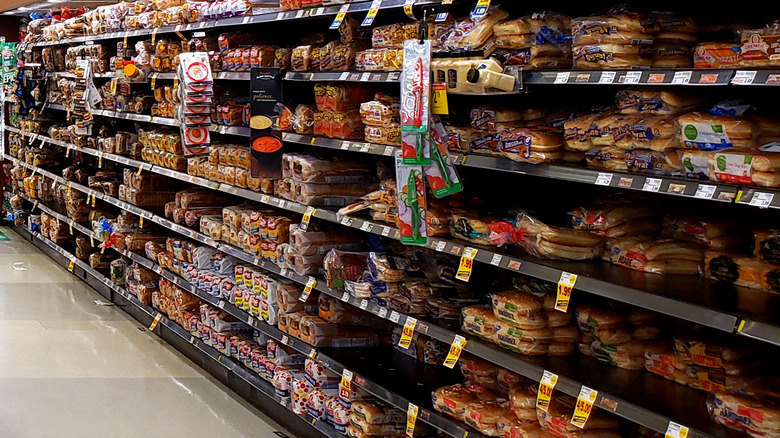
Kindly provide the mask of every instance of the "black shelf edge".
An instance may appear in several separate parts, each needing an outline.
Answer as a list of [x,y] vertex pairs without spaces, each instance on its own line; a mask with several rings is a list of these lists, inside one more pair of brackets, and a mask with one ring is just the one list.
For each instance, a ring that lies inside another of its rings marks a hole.
[[695,86],[722,86],[729,85],[734,74],[734,70],[728,69],[692,69],[653,69],[631,70],[523,70],[523,85],[565,85],[569,84],[592,85],[668,85]]
[[315,72],[291,71],[286,73],[284,79],[288,81],[329,81],[352,82],[377,83],[395,83],[399,82],[401,71],[390,72],[382,71],[333,71]]

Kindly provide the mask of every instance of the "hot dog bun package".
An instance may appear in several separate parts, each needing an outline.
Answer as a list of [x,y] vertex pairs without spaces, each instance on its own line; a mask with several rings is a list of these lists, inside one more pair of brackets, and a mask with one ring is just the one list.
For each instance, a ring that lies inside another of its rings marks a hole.
[[427,241],[426,202],[422,166],[405,164],[400,150],[395,152],[398,211],[398,226],[400,233],[400,239],[403,244],[425,245]]
[[543,258],[552,258],[574,260],[591,260],[598,257],[604,242],[604,237],[586,230],[567,229],[548,226],[526,212],[520,212],[517,217],[516,225],[517,229],[517,243],[532,255]]
[[747,432],[749,436],[758,437],[767,437],[780,435],[780,405],[775,401],[744,395],[731,395],[725,392],[716,392],[711,394],[707,400],[707,407],[711,417],[714,421],[730,428]]

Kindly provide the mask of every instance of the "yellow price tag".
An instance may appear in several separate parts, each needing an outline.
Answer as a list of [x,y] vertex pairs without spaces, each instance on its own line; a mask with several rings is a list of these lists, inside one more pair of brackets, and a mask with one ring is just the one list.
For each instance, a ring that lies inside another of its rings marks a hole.
[[75,234],[73,232],[73,228],[72,224],[69,224],[69,230],[71,235]]
[[96,202],[96,196],[94,193],[92,196],[91,208],[92,206],[94,209]]
[[90,236],[90,243],[92,247],[96,246],[94,244],[94,237],[92,236]]
[[302,303],[303,302],[307,301],[311,292],[316,285],[317,283],[316,279],[313,277],[309,277],[302,294],[300,295],[299,299]]
[[339,387],[339,398],[346,401],[350,401],[351,397],[351,382],[353,378],[353,374],[350,370],[344,369],[342,373],[342,378]]
[[144,223],[144,219],[143,216],[139,216],[139,228],[143,228]]
[[179,80],[178,76],[175,76],[173,80],[174,93],[177,88],[178,88],[179,84]]
[[184,41],[186,41],[187,40],[180,31],[182,26],[179,24],[174,28],[174,32]]
[[98,167],[101,168],[102,168],[103,162],[103,158],[104,154],[102,151],[98,156]]
[[683,426],[677,423],[670,421],[665,434],[665,438],[687,438],[689,431],[688,427]]
[[406,435],[410,437],[414,436],[414,431],[419,410],[418,406],[411,403],[410,402],[407,411],[407,416]]
[[151,88],[153,91],[156,85],[156,82],[158,74],[156,73],[155,73],[151,75]]
[[307,231],[312,216],[316,211],[316,209],[312,207],[308,207],[303,216],[301,222],[300,227],[302,231]]
[[68,267],[68,271],[71,272],[73,272],[75,263],[72,259],[69,263]]
[[432,99],[432,113],[442,115],[449,115],[448,100],[447,93],[445,84],[441,83],[436,83],[432,85],[432,90],[433,94]]
[[152,34],[152,37],[151,44],[154,45],[156,40],[156,35],[159,28],[154,28],[156,29],[153,29],[151,36]]
[[577,275],[566,272],[562,272],[558,284],[557,295],[554,309],[563,312],[567,312],[573,289],[577,280]]
[[105,247],[101,247],[101,251],[100,249],[101,254],[104,254],[105,250]]
[[317,354],[317,350],[314,348],[312,348],[309,353],[308,357],[313,360],[314,359],[316,358]]
[[416,19],[415,18],[413,14],[413,7],[415,3],[415,0],[405,0],[405,2],[403,8],[405,15],[412,19]]
[[404,325],[401,337],[398,345],[404,349],[408,349],[410,346],[414,332],[417,323],[417,319],[412,317],[408,316]]
[[473,260],[477,254],[478,250],[470,247],[466,247],[462,255],[460,260],[460,264],[458,270],[456,274],[456,278],[464,282],[468,282],[473,268]]
[[473,12],[472,11],[472,16],[477,17],[481,17],[486,15],[490,5],[491,1],[489,0],[478,0],[477,4]]
[[139,168],[137,172],[137,177],[140,177],[143,170],[143,168]]
[[70,149],[72,148],[67,147],[66,149],[65,156],[66,158],[69,157]]
[[115,95],[116,93],[118,83],[118,79],[116,78],[112,78],[110,82],[110,94]]
[[577,399],[574,413],[571,419],[571,424],[581,429],[584,427],[593,409],[593,406],[597,398],[598,391],[594,390],[583,385]]
[[448,354],[443,364],[446,367],[453,369],[468,341],[464,337],[460,335],[456,335],[450,349]]
[[555,374],[545,370],[541,379],[537,395],[536,407],[546,412],[549,407],[553,390],[559,377]]
[[334,20],[329,27],[329,29],[334,30],[338,29],[342,23],[349,8],[349,4],[343,4],[336,16]]
[[162,317],[163,316],[159,313],[158,312],[154,319],[150,325],[148,329],[152,332],[159,323]]
[[381,7],[382,0],[373,0],[373,1],[367,14],[363,21],[362,20],[361,26],[365,27],[366,26],[371,26],[378,12]]

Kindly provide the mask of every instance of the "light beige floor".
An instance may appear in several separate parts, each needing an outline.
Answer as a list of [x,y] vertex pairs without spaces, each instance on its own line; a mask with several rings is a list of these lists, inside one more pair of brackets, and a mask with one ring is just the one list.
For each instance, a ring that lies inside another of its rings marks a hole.
[[[8,228],[0,228],[12,241],[0,241],[0,437],[18,438],[33,437],[274,437],[273,431],[281,430],[277,424],[236,396],[118,308],[96,305],[95,300],[106,300]],[[21,261],[25,270],[15,270],[12,265]]]

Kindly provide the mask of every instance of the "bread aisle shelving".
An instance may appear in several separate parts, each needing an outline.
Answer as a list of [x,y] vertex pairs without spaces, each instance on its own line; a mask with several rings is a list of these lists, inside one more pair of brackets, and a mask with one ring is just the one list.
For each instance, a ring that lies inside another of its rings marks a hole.
[[[615,342],[614,346],[603,341],[593,333],[589,334],[584,327],[589,323],[578,320],[576,325],[566,325],[573,328],[580,343],[580,352],[582,352],[582,344],[588,345],[595,338],[600,347],[585,348],[591,352],[571,357],[533,357],[499,348],[499,345],[506,345],[466,327],[466,311],[469,309],[477,312],[476,300],[468,300],[478,296],[474,293],[477,287],[493,288],[506,288],[510,285],[518,290],[528,291],[528,287],[552,288],[558,283],[558,295],[561,294],[561,284],[574,278],[570,284],[574,290],[572,307],[576,305],[578,312],[586,312],[587,306],[596,306],[597,311],[607,309],[599,306],[613,305],[632,315],[635,309],[628,304],[657,313],[646,327],[621,321],[609,329],[622,333],[627,330],[656,328],[668,342],[671,333],[681,337],[683,321],[714,330],[707,332],[707,330],[700,330],[702,336],[710,332],[719,339],[726,335],[733,343],[769,347],[769,344],[780,345],[780,326],[775,322],[779,302],[776,294],[698,276],[674,275],[668,273],[639,272],[615,265],[626,264],[625,260],[618,262],[613,257],[611,263],[608,260],[586,263],[537,257],[536,250],[520,243],[530,228],[520,228],[522,220],[534,222],[534,225],[554,236],[570,232],[574,240],[575,230],[547,226],[539,222],[535,215],[532,217],[526,211],[510,219],[508,217],[515,214],[515,207],[527,208],[523,200],[508,207],[499,204],[490,207],[500,212],[496,218],[491,218],[493,210],[487,215],[488,209],[472,209],[469,213],[459,209],[469,206],[469,202],[481,202],[481,199],[460,198],[446,205],[453,213],[446,213],[450,231],[446,235],[431,236],[423,246],[444,263],[467,266],[470,274],[472,261],[478,262],[472,270],[479,280],[472,280],[469,299],[459,295],[459,299],[444,298],[439,302],[444,312],[450,311],[448,306],[458,306],[463,326],[460,327],[454,321],[438,318],[426,308],[427,313],[418,311],[401,312],[390,305],[392,295],[376,297],[372,291],[370,298],[329,286],[334,273],[324,266],[319,272],[296,273],[297,266],[281,260],[279,264],[258,252],[252,253],[242,244],[224,241],[204,229],[202,221],[199,228],[162,214],[162,204],[141,208],[109,192],[85,186],[58,175],[63,151],[66,159],[69,154],[77,154],[76,163],[109,175],[127,165],[139,178],[146,173],[167,178],[166,182],[177,191],[177,200],[180,193],[185,193],[190,188],[206,189],[205,194],[212,190],[226,196],[224,208],[250,200],[253,204],[249,206],[262,214],[262,208],[270,207],[295,225],[300,214],[304,216],[299,229],[304,231],[310,222],[316,230],[326,230],[336,236],[344,236],[350,232],[357,250],[361,243],[368,243],[372,250],[380,240],[383,250],[392,250],[404,232],[383,215],[366,219],[364,216],[336,212],[335,209],[345,204],[311,204],[279,190],[273,180],[270,187],[265,180],[257,183],[258,187],[253,188],[247,182],[234,182],[225,176],[208,176],[198,169],[198,159],[183,160],[180,155],[161,162],[141,155],[122,156],[124,152],[105,151],[83,143],[84,139],[71,133],[67,135],[61,128],[58,135],[44,135],[39,126],[42,123],[34,120],[43,120],[43,126],[52,123],[45,115],[40,119],[36,119],[40,113],[35,113],[32,124],[20,128],[5,125],[5,131],[14,137],[15,145],[34,150],[36,143],[41,142],[38,148],[52,154],[52,157],[13,156],[7,152],[4,157],[22,169],[23,178],[35,180],[37,174],[43,176],[47,184],[51,181],[87,195],[87,204],[91,196],[93,209],[97,200],[139,216],[142,229],[144,218],[165,232],[169,231],[205,245],[250,267],[256,268],[285,282],[287,279],[310,290],[310,292],[349,304],[350,312],[369,313],[386,323],[389,323],[403,335],[407,330],[413,335],[427,338],[453,350],[461,337],[467,341],[461,345],[462,350],[472,356],[488,361],[488,365],[473,365],[478,369],[468,369],[471,358],[461,361],[464,377],[469,382],[485,382],[485,376],[469,374],[489,368],[493,373],[512,372],[534,382],[544,381],[547,372],[552,372],[556,376],[555,390],[575,398],[591,389],[598,391],[598,396],[592,398],[593,405],[600,408],[594,427],[612,429],[617,423],[601,418],[601,413],[609,412],[625,419],[631,423],[619,424],[621,436],[628,436],[629,430],[638,436],[650,436],[647,430],[636,431],[637,424],[659,434],[676,437],[681,424],[691,437],[736,436],[737,433],[710,421],[707,411],[708,403],[713,403],[702,390],[702,379],[712,386],[709,389],[721,389],[723,382],[715,383],[715,377],[683,377],[663,374],[668,380],[647,372],[635,372],[602,364],[597,358],[584,356],[595,355],[593,348],[602,348],[600,358],[614,364],[621,362],[624,366],[636,366],[636,363],[625,363],[616,357],[622,354],[623,348],[636,348],[636,338],[624,344]],[[496,179],[496,184],[524,184],[528,182],[547,184],[556,204],[570,204],[578,201],[572,198],[571,188],[583,190],[582,199],[601,199],[605,194],[626,193],[624,200],[636,195],[632,208],[639,208],[636,204],[646,203],[654,208],[666,207],[665,201],[673,208],[689,208],[693,213],[699,205],[702,209],[722,212],[733,209],[732,215],[762,216],[767,224],[777,208],[780,208],[780,189],[774,187],[762,187],[753,180],[734,178],[734,182],[717,180],[713,175],[698,175],[698,180],[669,170],[678,164],[662,164],[660,172],[641,172],[641,168],[583,166],[582,164],[556,162],[522,162],[527,159],[501,150],[480,150],[480,146],[472,146],[471,139],[464,151],[461,145],[449,145],[454,148],[450,158],[455,167],[466,176],[466,188],[474,187],[477,194],[492,195],[483,176],[490,175]],[[466,87],[466,92],[446,80],[445,88],[452,88],[448,93],[450,96],[450,116],[453,116],[451,135],[471,132],[472,136],[480,131],[456,126],[457,116],[464,120],[462,111],[477,107],[485,116],[492,110],[496,125],[506,123],[505,132],[526,136],[527,131],[546,141],[553,141],[543,135],[550,135],[544,129],[534,131],[538,125],[523,122],[524,113],[521,112],[519,123],[517,120],[498,121],[498,117],[514,117],[513,109],[507,108],[508,102],[532,105],[524,103],[527,98],[531,102],[536,96],[553,96],[548,103],[554,105],[560,98],[564,103],[569,103],[572,86],[591,97],[605,94],[611,97],[622,87],[646,85],[648,90],[670,90],[671,100],[675,102],[687,102],[701,96],[710,96],[701,90],[730,92],[735,89],[748,90],[759,86],[772,86],[780,83],[780,70],[753,70],[752,66],[729,65],[727,68],[692,68],[686,64],[672,68],[653,68],[648,70],[586,70],[561,68],[546,70],[529,68],[506,67],[503,74],[513,76],[516,86],[512,91],[481,90]],[[349,102],[349,92],[361,97],[364,103],[371,97],[363,91],[380,91],[369,104],[374,104],[374,108],[392,107],[393,98],[385,93],[396,88],[402,73],[398,71],[355,71],[354,67],[343,71],[289,71],[282,75],[280,84],[289,95],[285,95],[285,104],[297,104],[294,111],[292,105],[287,111],[292,115],[292,128],[287,128],[278,135],[288,157],[305,157],[306,155],[296,154],[293,151],[316,155],[324,167],[331,163],[326,157],[336,156],[347,162],[371,162],[374,166],[371,184],[381,175],[383,162],[389,161],[401,148],[391,140],[388,132],[392,123],[384,121],[378,125],[370,125],[362,115],[360,125],[362,131],[364,121],[368,127],[377,126],[378,135],[387,140],[386,145],[368,140],[368,128],[364,140],[362,132],[347,134],[344,138],[330,132],[327,135],[316,132],[317,114],[328,113],[330,110],[322,111],[317,100],[317,105],[311,105],[311,87],[317,97],[318,87],[332,87],[335,93],[344,93],[335,100],[346,107],[361,101]],[[162,278],[212,307],[217,307],[238,320],[261,332],[266,336],[304,355],[315,355],[333,375],[354,375],[356,384],[401,412],[419,406],[419,410],[406,415],[406,418],[415,418],[418,414],[421,421],[453,437],[480,436],[471,427],[483,428],[492,435],[500,432],[487,426],[488,423],[446,410],[449,409],[436,403],[449,386],[433,391],[433,409],[425,394],[430,394],[438,384],[454,383],[451,376],[435,385],[422,375],[403,375],[402,373],[385,376],[362,368],[361,361],[376,359],[375,358],[358,357],[342,350],[325,351],[321,349],[314,349],[308,344],[267,323],[230,302],[190,284],[183,273],[175,273],[148,258],[127,250],[117,250],[118,254],[143,267],[155,272]],[[187,40],[182,32],[195,32],[192,38],[202,44],[212,35],[206,36],[206,32],[222,31],[251,31],[254,30],[246,25],[272,22],[295,23],[326,27],[335,15],[337,22],[345,17],[362,18],[362,13],[377,5],[381,18],[392,21],[401,17],[401,8],[406,4],[419,11],[423,5],[428,13],[449,10],[455,16],[472,9],[474,2],[457,2],[454,9],[439,9],[439,2],[386,0],[384,2],[353,2],[343,6],[318,7],[270,13],[268,10],[251,15],[165,26],[131,31],[110,32],[99,35],[100,40],[124,40],[120,45],[126,47],[128,38],[151,36],[152,47],[156,38],[159,42],[162,35],[170,35],[173,45],[178,44],[178,39]],[[98,137],[105,140],[110,138],[111,132],[117,132],[114,145],[120,141],[120,133],[128,138],[127,132],[152,132],[152,135],[166,137],[183,123],[171,116],[171,112],[164,116],[156,115],[154,106],[172,104],[172,99],[157,99],[157,90],[170,88],[170,81],[173,80],[173,89],[180,85],[178,74],[170,71],[146,72],[155,96],[151,114],[147,114],[150,101],[142,101],[138,113],[107,109],[92,109],[91,113],[101,126],[108,126],[108,137],[103,134]],[[236,150],[246,146],[246,138],[254,138],[255,133],[249,128],[249,104],[243,101],[241,96],[233,96],[238,84],[253,80],[250,71],[215,71],[209,76],[220,89],[219,94],[227,90],[227,96],[236,100],[240,109],[243,104],[243,122],[226,124],[219,115],[219,123],[212,121],[206,127],[212,135],[212,142],[227,150]],[[503,247],[503,244],[494,244],[490,238],[474,237],[471,242],[451,224],[457,220],[458,224],[465,223],[467,230],[479,235],[472,227],[483,227],[489,231],[491,226],[509,224],[513,230],[510,242],[524,247]],[[658,334],[650,335],[646,344],[642,343],[645,367],[649,370],[652,354],[674,358],[668,360],[680,361],[683,354],[689,354],[685,343],[688,341],[678,341],[670,354],[651,344]],[[93,231],[31,196],[20,195],[22,199],[33,203],[33,213],[36,207],[84,235],[94,238]],[[95,41],[91,36],[60,38],[54,41],[34,41],[27,46],[27,53],[37,47],[56,47],[86,43],[88,46],[77,50],[89,52],[89,46]],[[712,222],[691,222],[664,213],[664,220],[672,224],[660,224],[660,214],[652,212],[653,220],[658,219],[658,224],[653,224],[649,214],[645,219],[650,221],[650,226],[663,226],[666,232],[669,227],[713,227]],[[69,120],[72,116],[82,117],[71,105],[59,99],[57,102],[43,102],[39,107],[44,114],[56,113],[54,120],[61,118],[64,111]],[[111,71],[99,71],[92,75],[101,89],[117,87],[122,83],[122,76]],[[523,424],[514,428],[507,426],[504,430],[507,437],[516,438],[511,432],[524,434],[531,419],[521,417],[530,413],[514,404],[510,405],[517,415],[516,420]],[[394,29],[407,32],[410,24],[389,25],[390,31],[379,30],[378,37],[375,29],[373,48],[366,51],[395,50],[385,49],[375,44],[377,38],[392,38]],[[774,289],[773,274],[760,274],[763,265],[757,268],[750,266],[751,261],[739,261],[759,271],[759,278],[749,286]],[[77,75],[68,71],[47,71],[39,76],[57,82],[78,78]],[[673,249],[683,254],[681,259],[671,258],[681,263],[681,266],[687,266],[683,261],[697,262],[685,259],[685,256],[694,257],[689,243],[672,243]],[[407,391],[393,383],[407,379],[419,379],[418,384],[424,384],[420,391]],[[234,173],[242,170],[241,166],[226,160],[224,163],[220,155],[212,162],[210,157],[207,166],[232,168]],[[629,98],[655,99],[667,91],[635,91]],[[469,403],[469,409],[486,414],[502,408],[506,414],[508,408],[489,405],[473,406]],[[772,120],[756,118],[745,123],[761,126],[760,130],[771,131]],[[504,320],[498,314],[499,299],[491,298],[493,311],[498,321],[495,327],[497,333]],[[325,421],[313,421],[312,423],[321,432],[334,437],[332,428],[324,425]],[[164,317],[161,321],[170,331],[186,331],[175,322]],[[572,254],[583,248],[569,244],[563,248],[553,246],[560,253]],[[614,116],[631,119],[636,126],[647,122],[633,113]],[[720,232],[719,226],[727,230],[725,234],[738,234],[731,225],[716,221],[714,227]],[[240,376],[247,372],[240,363],[228,366],[228,369]],[[565,206],[543,204],[544,213],[559,211]],[[506,339],[513,336],[528,340],[528,336],[546,336],[536,332],[523,338],[523,333],[503,334]],[[492,384],[504,392],[504,397],[508,394],[501,380],[491,382],[487,379],[488,388]],[[654,164],[660,153],[666,154],[669,146],[662,147],[663,152],[647,152]],[[628,149],[645,147],[648,139],[635,139],[635,144]],[[509,18],[515,19],[517,9],[526,9],[510,4],[501,5],[514,12]],[[146,88],[149,82],[129,83],[134,90]],[[132,300],[136,298],[122,288],[116,291],[124,298]],[[271,124],[281,126],[286,113],[281,113]],[[649,264],[642,253],[631,263]],[[262,384],[268,384],[252,375],[259,383],[249,383],[262,391]],[[540,409],[539,422],[543,427],[552,427],[541,420],[546,417]],[[562,147],[560,145],[546,145],[552,151],[552,156]],[[527,112],[537,118],[539,111],[531,106]],[[389,356],[378,356],[384,366],[390,361]],[[720,111],[734,111],[733,106],[716,107]],[[719,166],[721,157],[703,167]],[[570,348],[573,345],[553,342],[558,348]],[[211,347],[199,348],[213,358],[215,350],[206,351]],[[653,122],[666,129],[669,120]],[[552,311],[539,303],[540,308],[529,312]],[[484,56],[490,50],[489,44],[477,55]],[[681,124],[674,109],[674,120],[670,125]],[[738,135],[747,135],[750,142],[754,140],[753,133],[744,134],[741,130]],[[543,14],[536,20],[556,20]],[[495,204],[494,196],[485,196],[487,204],[492,201]],[[671,266],[663,259],[662,272]],[[586,215],[592,207],[588,205],[581,207]],[[688,364],[682,374],[694,372]],[[743,384],[754,392],[753,382]],[[547,341],[537,343],[547,351]],[[493,298],[503,289],[492,289]],[[585,155],[576,148],[580,162]],[[508,393],[516,404],[514,389]],[[554,331],[561,326],[552,326],[543,329]],[[305,123],[301,130],[294,126],[295,123]],[[748,337],[758,341],[756,344],[748,344]],[[577,120],[572,112],[566,121]],[[528,383],[513,383],[512,389]],[[602,147],[616,147],[616,144],[605,143]],[[564,431],[575,437],[577,430]],[[505,142],[497,132],[497,143]],[[565,397],[553,399],[567,404]],[[58,247],[44,238],[47,246]],[[490,101],[491,107],[477,106]],[[732,275],[730,271],[722,273],[724,278]],[[699,260],[699,269],[704,269],[703,260]],[[44,163],[43,167],[33,163],[38,160]],[[625,353],[635,360],[636,353]],[[79,267],[88,267],[83,262],[76,263]],[[359,27],[351,27],[352,32],[359,32]],[[69,258],[61,248],[56,251]],[[314,133],[307,123],[315,124]],[[482,294],[483,303],[490,294]],[[737,122],[727,129],[737,129]],[[544,151],[542,161],[549,161]],[[93,276],[101,274],[90,268]],[[471,123],[473,125],[476,116],[471,115]],[[516,298],[507,299],[507,306]],[[692,104],[687,110],[699,108]],[[588,116],[576,113],[576,118]],[[430,26],[435,29],[437,25],[433,21]],[[198,340],[190,336],[190,343]],[[459,420],[466,420],[468,425],[461,423]],[[698,249],[701,258],[704,250]],[[607,431],[606,436],[617,431]],[[742,280],[742,273],[735,277]],[[182,334],[182,338],[189,336],[188,333]],[[688,26],[689,21],[680,20]],[[127,183],[127,173],[125,173],[125,186]],[[528,155],[533,155],[529,146]],[[177,155],[173,150],[168,155]],[[774,171],[759,171],[772,174]],[[755,263],[764,263],[756,258]],[[451,23],[445,16],[445,23]],[[236,106],[231,109],[235,115]],[[756,225],[763,222],[756,219]],[[384,282],[385,285],[397,283]],[[226,37],[226,41],[235,36]],[[55,162],[47,160],[53,157]],[[721,238],[722,233],[714,237]],[[585,238],[580,234],[575,237]],[[201,162],[206,163],[205,157]]]

